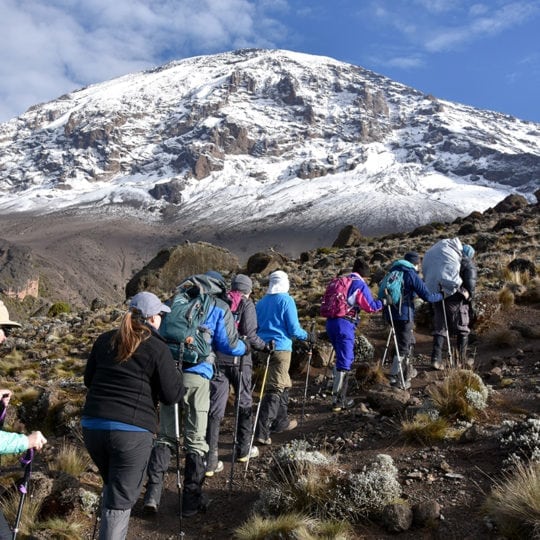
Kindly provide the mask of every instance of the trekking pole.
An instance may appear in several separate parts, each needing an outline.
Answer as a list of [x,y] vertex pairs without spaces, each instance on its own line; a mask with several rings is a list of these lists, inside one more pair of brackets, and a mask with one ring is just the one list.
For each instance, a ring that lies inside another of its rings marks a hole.
[[[302,411],[300,421],[300,426],[302,426],[304,420],[305,414],[305,405],[307,397],[307,393],[309,381],[310,368],[313,351],[313,343],[310,343],[308,351],[308,358],[306,375],[304,392],[302,404]],[[316,325],[315,321],[313,321],[310,329],[310,333],[312,336]]]
[[387,353],[388,351],[390,342],[393,335],[393,326],[391,326],[388,336],[383,356],[380,365],[382,367],[385,365]]
[[449,331],[445,305],[444,301],[444,297],[441,301],[444,320],[446,334],[447,340],[448,351],[449,361],[451,367],[454,367],[454,365],[452,353],[451,348],[451,343]]
[[98,524],[100,521],[100,512],[102,508],[103,498],[103,487],[96,506],[95,513],[95,515],[94,526],[91,539],[95,540],[96,533],[98,528]]
[[256,429],[265,388],[267,376],[269,368],[269,364],[273,351],[273,345],[266,359],[266,364],[261,387],[261,391],[259,397],[259,401],[257,407],[255,418],[253,425],[252,432],[248,454],[244,473],[244,477],[246,476],[249,465],[252,447],[254,442],[255,434]]
[[184,537],[183,525],[183,518],[182,514],[183,510],[182,505],[182,489],[180,467],[180,451],[181,447],[180,442],[180,427],[179,408],[178,403],[174,403],[174,408],[175,437],[176,445],[176,462],[177,484],[178,497],[179,515],[179,535],[181,538]]
[[[244,358],[243,355],[240,359],[238,381],[237,387],[235,390],[236,394],[235,407],[235,419],[233,435],[233,441],[230,473],[229,480],[229,490],[231,493],[233,487],[234,467],[237,452],[238,442],[238,427],[239,423],[240,401],[240,393],[242,384],[243,364]],[[251,453],[251,447],[249,453]]]
[[34,455],[34,450],[30,447],[20,460],[20,461],[24,468],[24,473],[23,478],[18,488],[21,494],[16,519],[13,530],[12,540],[16,540],[15,539],[19,530],[19,526],[22,514],[23,507],[28,488],[32,467],[32,463]]
[[387,306],[390,321],[392,329],[392,333],[394,338],[395,351],[398,361],[400,378],[401,380],[402,388],[405,389],[405,381],[402,368],[397,339],[392,314],[390,305]]

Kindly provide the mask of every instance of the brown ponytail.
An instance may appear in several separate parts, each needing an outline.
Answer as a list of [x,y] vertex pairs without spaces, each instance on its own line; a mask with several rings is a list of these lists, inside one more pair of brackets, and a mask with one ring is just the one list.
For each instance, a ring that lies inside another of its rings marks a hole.
[[114,338],[114,344],[117,348],[117,360],[120,362],[125,362],[132,356],[142,342],[150,337],[151,331],[145,323],[145,320],[140,311],[133,308],[123,316],[119,329]]

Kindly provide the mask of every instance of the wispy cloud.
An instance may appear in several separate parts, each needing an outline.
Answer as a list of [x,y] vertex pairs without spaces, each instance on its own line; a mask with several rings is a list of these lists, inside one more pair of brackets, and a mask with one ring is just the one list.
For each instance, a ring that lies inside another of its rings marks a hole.
[[117,0],[87,0],[80,2],[65,0],[3,0],[0,4],[0,48],[2,55],[0,66],[0,120],[19,114],[23,108],[88,84],[101,81],[159,64],[172,59],[248,46],[273,47],[276,40],[283,39],[285,27],[271,16],[271,12],[288,8],[285,0],[272,3],[267,0]]
[[538,3],[512,2],[489,12],[484,4],[480,10],[478,4],[475,10],[469,11],[469,19],[460,25],[448,28],[443,25],[431,32],[432,36],[427,38],[424,44],[427,51],[436,52],[446,50],[490,36],[496,35],[523,22],[533,15],[537,14],[539,10]]

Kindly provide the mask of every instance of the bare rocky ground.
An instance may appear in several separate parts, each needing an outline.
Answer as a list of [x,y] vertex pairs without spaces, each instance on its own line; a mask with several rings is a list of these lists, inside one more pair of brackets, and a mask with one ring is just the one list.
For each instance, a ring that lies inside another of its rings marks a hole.
[[[320,375],[324,375],[324,369],[312,369],[304,420],[299,428],[290,432],[274,435],[272,447],[261,448],[261,457],[251,462],[246,477],[242,465],[235,464],[233,489],[229,487],[232,425],[232,409],[228,414],[222,431],[221,456],[226,470],[205,482],[205,489],[213,501],[207,512],[183,521],[184,538],[224,539],[233,537],[234,529],[247,519],[264,483],[275,447],[295,439],[304,439],[329,453],[338,455],[341,466],[347,470],[358,471],[376,454],[382,453],[391,455],[398,469],[404,497],[412,504],[422,501],[435,501],[441,506],[441,517],[429,527],[414,527],[396,537],[407,539],[493,539],[502,537],[485,522],[481,508],[495,480],[499,479],[505,454],[495,434],[503,419],[521,420],[540,411],[540,340],[521,340],[517,346],[501,347],[478,336],[476,347],[476,371],[489,381],[494,365],[502,366],[507,381],[504,385],[494,384],[489,406],[475,423],[475,429],[469,432],[469,440],[440,442],[427,447],[405,442],[400,433],[400,424],[405,415],[385,416],[370,407],[361,387],[352,388],[350,394],[355,400],[355,405],[350,411],[331,413],[329,397],[318,396]],[[145,516],[140,503],[136,506],[130,527],[129,538],[176,538],[179,530],[178,507],[174,462],[168,475],[164,499],[157,516]],[[431,347],[431,337],[425,333],[417,333],[416,364],[419,373],[413,384],[410,404],[423,403],[426,388],[432,381],[443,378],[444,373],[432,371],[428,360]],[[537,306],[515,309],[498,322],[503,325],[518,322],[540,331]],[[395,538],[396,534],[387,532],[381,524],[367,522],[355,527],[355,539],[378,539]],[[296,374],[291,399],[291,415],[300,421],[306,371]],[[381,359],[385,344],[384,339],[374,339],[369,334],[380,335],[380,322],[374,319],[363,330],[376,347],[376,359]]]
[[[461,440],[446,440],[428,445],[406,443],[401,434],[401,422],[425,402],[429,385],[446,374],[430,370],[428,358],[431,346],[428,324],[418,316],[416,360],[418,371],[406,409],[390,415],[368,401],[369,387],[358,384],[350,390],[356,406],[340,414],[331,413],[329,397],[318,395],[324,368],[311,368],[304,420],[298,429],[274,436],[274,445],[261,449],[261,457],[252,461],[245,479],[240,466],[235,466],[233,489],[229,485],[232,421],[232,408],[228,412],[222,431],[221,456],[226,471],[206,481],[205,488],[213,501],[207,513],[183,521],[184,538],[232,539],[234,530],[248,518],[266,480],[277,447],[294,439],[304,439],[315,447],[339,456],[341,468],[358,472],[379,452],[391,455],[397,467],[404,497],[412,504],[423,501],[435,501],[441,506],[441,517],[428,526],[412,528],[397,535],[401,538],[469,539],[502,537],[486,523],[480,509],[495,481],[500,479],[506,453],[501,447],[498,431],[504,419],[521,420],[540,413],[540,341],[538,284],[526,301],[524,287],[511,282],[504,274],[506,264],[517,258],[526,258],[538,271],[539,217],[537,206],[476,215],[450,224],[434,224],[422,231],[382,238],[360,238],[349,248],[321,248],[301,255],[299,259],[286,258],[278,264],[289,273],[302,322],[306,327],[317,314],[317,303],[327,280],[341,269],[348,269],[357,255],[369,260],[374,273],[411,248],[423,253],[436,239],[457,236],[476,247],[480,274],[478,295],[482,316],[475,330],[475,370],[493,389],[488,406]],[[86,308],[94,295],[103,299],[107,305],[122,304],[125,282],[168,242],[153,225],[128,221],[88,224],[72,216],[63,226],[57,221],[34,223],[31,218],[13,223],[0,220],[5,239],[32,247],[39,258],[47,256],[46,276],[62,295],[50,300],[80,299]],[[80,378],[92,339],[99,333],[116,324],[109,311],[92,313],[82,307],[80,311],[54,321],[45,317],[26,322],[21,334],[20,356],[25,359],[20,369],[0,364],[0,375],[7,386],[38,387],[60,396],[75,421],[84,392]],[[128,539],[178,538],[179,526],[175,466],[172,462],[162,505],[156,517],[143,516],[140,500],[134,509]],[[387,335],[379,314],[364,318],[359,330],[375,345],[374,363],[382,357]],[[58,424],[51,427],[49,448],[37,459],[36,468],[45,470],[64,439],[77,440],[77,432],[62,434]],[[300,420],[302,409],[306,371],[298,369],[293,373],[290,414]],[[377,520],[356,525],[354,537],[375,539],[394,538]],[[91,538],[93,521],[76,509],[68,517],[85,525],[84,538]],[[89,470],[80,479],[82,488],[99,491],[99,478]],[[256,299],[264,293],[266,272],[253,273]],[[517,299],[505,308],[497,297],[507,287]],[[48,411],[39,409],[34,420],[39,427]],[[5,347],[0,353],[0,361],[9,352]],[[318,331],[323,332],[323,321],[318,318]],[[29,419],[26,429],[34,427]]]

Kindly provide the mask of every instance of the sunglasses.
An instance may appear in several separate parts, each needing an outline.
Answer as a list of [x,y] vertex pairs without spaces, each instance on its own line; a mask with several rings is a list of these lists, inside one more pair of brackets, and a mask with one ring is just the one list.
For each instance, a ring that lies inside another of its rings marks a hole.
[[1,327],[0,329],[2,330],[6,338],[9,337],[9,336],[11,332],[11,328],[7,327]]

